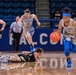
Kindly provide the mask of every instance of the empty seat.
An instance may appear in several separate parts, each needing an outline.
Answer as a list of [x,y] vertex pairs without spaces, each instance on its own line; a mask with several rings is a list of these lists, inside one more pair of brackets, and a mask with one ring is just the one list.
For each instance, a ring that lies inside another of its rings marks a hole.
[[21,14],[21,16],[24,12],[24,10],[22,9],[18,9],[17,12],[17,14]]
[[71,3],[67,6],[72,9],[76,9],[76,4]]
[[60,8],[59,4],[53,3],[51,7],[52,7],[52,9],[56,8]]
[[5,19],[7,17],[4,15],[0,14],[0,19]]
[[35,1],[33,0],[24,0],[25,4],[27,2],[31,3],[35,3]]
[[60,0],[62,4],[63,3],[68,3],[70,1],[68,0]]
[[54,3],[60,3],[60,0],[52,0],[49,2]]
[[19,2],[17,5],[17,8],[24,8],[24,4]]
[[26,3],[24,6],[24,7],[29,8],[34,8],[34,4],[30,3]]
[[8,8],[15,8],[13,9],[17,8],[17,4],[15,3],[10,2],[8,5]]
[[15,16],[11,14],[10,13],[7,17],[7,19],[15,19]]
[[6,0],[7,3],[13,2],[11,3],[17,3],[19,1],[15,0]]
[[13,14],[14,16],[17,12],[16,13],[17,10],[9,8],[11,9],[8,10],[8,14]]
[[0,14],[7,14],[7,10],[2,8],[0,10]]
[[68,4],[64,3],[66,4],[62,3],[60,5],[60,9],[62,9],[68,6],[66,5]]
[[76,3],[76,0],[69,0],[70,3]]
[[7,8],[7,3],[1,2],[0,4],[0,8]]
[[10,22],[6,22],[6,25],[9,26],[13,23],[9,21]]

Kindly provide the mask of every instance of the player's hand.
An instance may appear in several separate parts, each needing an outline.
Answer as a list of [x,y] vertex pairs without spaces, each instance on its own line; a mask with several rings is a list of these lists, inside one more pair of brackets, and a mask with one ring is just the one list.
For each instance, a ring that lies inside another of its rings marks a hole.
[[39,27],[41,24],[40,22],[37,23]]
[[5,30],[4,29],[4,28],[3,26],[0,30],[1,31]]
[[61,35],[61,32],[59,30],[55,29],[53,30],[59,33],[59,35]]

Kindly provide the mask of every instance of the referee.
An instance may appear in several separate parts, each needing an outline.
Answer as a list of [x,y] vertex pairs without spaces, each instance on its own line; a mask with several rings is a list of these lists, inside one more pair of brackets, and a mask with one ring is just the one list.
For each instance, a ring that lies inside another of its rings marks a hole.
[[18,22],[20,18],[18,15],[16,18],[16,22],[13,22],[10,27],[9,34],[10,37],[12,32],[13,34],[13,50],[14,52],[18,52],[19,48],[19,45],[21,36],[23,29],[23,24],[22,23],[18,24]]

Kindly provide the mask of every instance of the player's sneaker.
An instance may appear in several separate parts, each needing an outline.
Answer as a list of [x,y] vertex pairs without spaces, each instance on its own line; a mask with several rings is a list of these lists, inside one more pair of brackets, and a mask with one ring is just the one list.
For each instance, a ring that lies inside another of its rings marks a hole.
[[66,64],[66,67],[72,67],[72,63],[70,59],[69,59]]
[[35,48],[34,47],[30,47],[31,52],[34,52],[35,50]]

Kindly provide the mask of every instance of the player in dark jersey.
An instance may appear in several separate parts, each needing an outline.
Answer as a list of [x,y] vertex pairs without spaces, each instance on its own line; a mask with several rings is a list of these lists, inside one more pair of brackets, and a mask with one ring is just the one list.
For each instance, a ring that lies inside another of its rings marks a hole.
[[[10,56],[10,58],[8,60],[11,62],[33,62],[38,61],[38,58],[42,56],[43,50],[42,48],[36,48],[35,52],[30,52],[32,53],[28,52],[23,52],[20,54],[18,54],[14,56]],[[28,53],[28,54],[27,55],[27,53]]]

